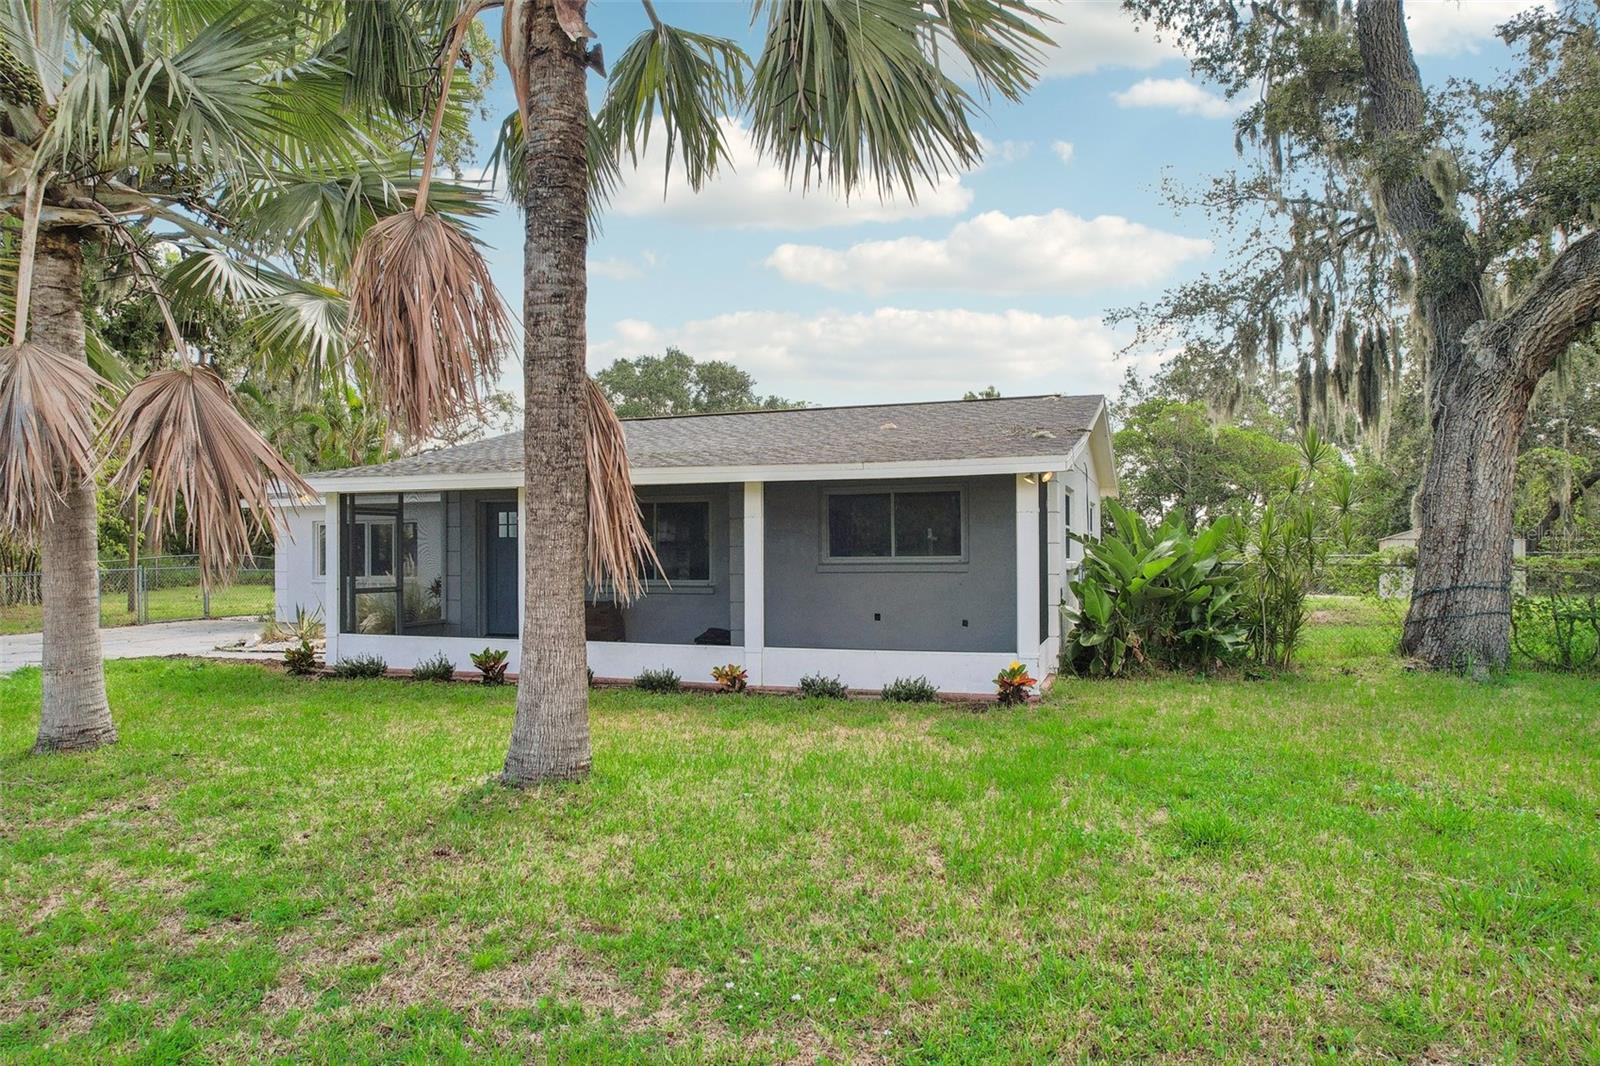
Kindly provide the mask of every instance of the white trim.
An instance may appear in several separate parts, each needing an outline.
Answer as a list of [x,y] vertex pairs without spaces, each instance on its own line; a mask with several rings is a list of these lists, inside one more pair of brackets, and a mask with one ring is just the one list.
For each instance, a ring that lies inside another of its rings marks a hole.
[[[746,667],[754,684],[758,667],[763,670],[764,685],[794,687],[809,673],[839,678],[849,687],[873,692],[895,678],[924,676],[946,694],[992,694],[994,676],[1017,657],[1011,652],[955,652],[767,647],[753,659],[750,649],[738,646],[707,646],[621,642],[587,642],[587,659],[599,679],[630,679],[647,669],[671,668],[686,682],[710,683],[712,667],[732,662]],[[514,638],[406,636],[370,634],[343,634],[341,648],[345,656],[371,654],[383,657],[390,668],[403,670],[443,651],[461,672],[474,673],[469,656],[486,646],[507,650],[509,672],[520,673],[520,642]],[[1022,659],[1037,677],[1038,654]]]
[[[517,568],[518,578],[518,630],[519,638],[524,629],[527,586],[527,576],[524,572],[527,558],[526,539],[528,520],[524,486],[519,485],[517,491],[517,532],[518,550]],[[479,610],[488,611],[486,598]],[[480,573],[478,577],[482,584],[481,568],[484,564],[480,561]],[[463,519],[463,530],[466,526],[465,517]]]
[[765,645],[764,544],[764,482],[748,481],[744,483],[743,530],[744,604],[743,637],[744,664],[747,668],[749,684],[765,685],[764,655]]
[[[708,483],[953,477],[1062,471],[1070,467],[1069,455],[1037,456],[858,463],[757,466],[713,466],[650,468],[633,467],[633,483],[638,486]],[[442,489],[461,490],[516,487],[522,480],[518,470],[459,474],[445,472],[399,475],[372,475],[341,477],[311,477],[307,480],[318,492],[363,493]],[[1087,435],[1073,448],[1073,457],[1082,452]]]
[[[1009,652],[939,652],[890,650],[769,647],[764,652],[765,685],[793,687],[808,673],[838,678],[849,688],[874,691],[896,678],[923,676],[932,682],[942,694],[993,694],[996,675],[1018,657]],[[1037,658],[1028,661],[1032,671]]]
[[[330,665],[338,660],[338,637],[341,623],[340,614],[344,588],[343,579],[342,554],[340,548],[340,493],[331,492],[325,495],[325,528],[327,532],[327,554],[330,565],[328,575],[331,579],[325,587],[324,604],[324,624],[325,638],[324,661]],[[326,591],[331,585],[332,595],[327,595]]]
[[1017,659],[1026,662],[1031,658],[1036,664],[1041,641],[1039,631],[1039,589],[1038,490],[1036,478],[1026,475],[1017,475],[1015,482],[1016,556],[1016,633]]

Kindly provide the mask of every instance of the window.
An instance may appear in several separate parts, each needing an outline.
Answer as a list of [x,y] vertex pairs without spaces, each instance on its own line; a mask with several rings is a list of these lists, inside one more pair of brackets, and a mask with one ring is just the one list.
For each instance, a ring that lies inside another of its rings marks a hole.
[[319,521],[313,523],[313,556],[314,572],[317,577],[325,577],[327,570],[327,554],[326,527],[324,522]]
[[850,492],[829,493],[826,498],[827,556],[831,559],[954,559],[962,556],[962,496],[958,490],[920,490],[912,491]]
[[641,501],[644,523],[660,563],[660,571],[651,565],[646,576],[652,580],[681,581],[710,581],[710,504],[707,500],[679,501]]
[[1067,535],[1064,540],[1066,559],[1070,560],[1073,558],[1074,542],[1071,535],[1073,531],[1072,524],[1073,496],[1072,491],[1068,490],[1063,492],[1063,514],[1064,528]]
[[518,519],[517,512],[510,510],[503,510],[498,512],[497,519],[497,535],[503,539],[515,539],[518,535],[517,525]]

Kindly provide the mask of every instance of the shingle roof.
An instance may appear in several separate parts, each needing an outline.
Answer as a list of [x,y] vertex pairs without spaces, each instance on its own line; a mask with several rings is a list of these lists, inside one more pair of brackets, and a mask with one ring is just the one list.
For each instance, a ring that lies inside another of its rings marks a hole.
[[[623,420],[629,457],[635,470],[693,467],[724,467],[841,464],[1067,455],[1091,428],[1104,400],[1101,395],[1050,395],[973,401],[951,401],[677,416]],[[404,458],[384,464],[328,471],[315,476],[325,478],[519,472],[522,465],[522,436],[519,432]]]

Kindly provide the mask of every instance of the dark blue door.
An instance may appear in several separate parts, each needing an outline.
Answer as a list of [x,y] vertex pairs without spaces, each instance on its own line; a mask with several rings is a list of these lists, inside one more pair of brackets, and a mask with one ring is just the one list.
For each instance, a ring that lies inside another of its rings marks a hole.
[[518,509],[515,503],[492,503],[485,506],[484,591],[487,635],[511,637],[517,636],[519,631],[518,604],[519,557],[518,546]]

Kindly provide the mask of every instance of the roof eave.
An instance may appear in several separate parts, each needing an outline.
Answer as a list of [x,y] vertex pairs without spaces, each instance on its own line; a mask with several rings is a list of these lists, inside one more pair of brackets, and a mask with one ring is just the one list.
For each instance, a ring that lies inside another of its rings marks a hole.
[[[1069,468],[1069,454],[1006,457],[820,464],[795,464],[728,466],[633,467],[633,482],[637,485],[655,485],[823,480],[846,480],[995,475],[1063,471]],[[516,470],[465,473],[426,472],[417,474],[308,477],[308,482],[320,493],[388,492],[416,490],[517,488],[522,484],[522,473]]]

